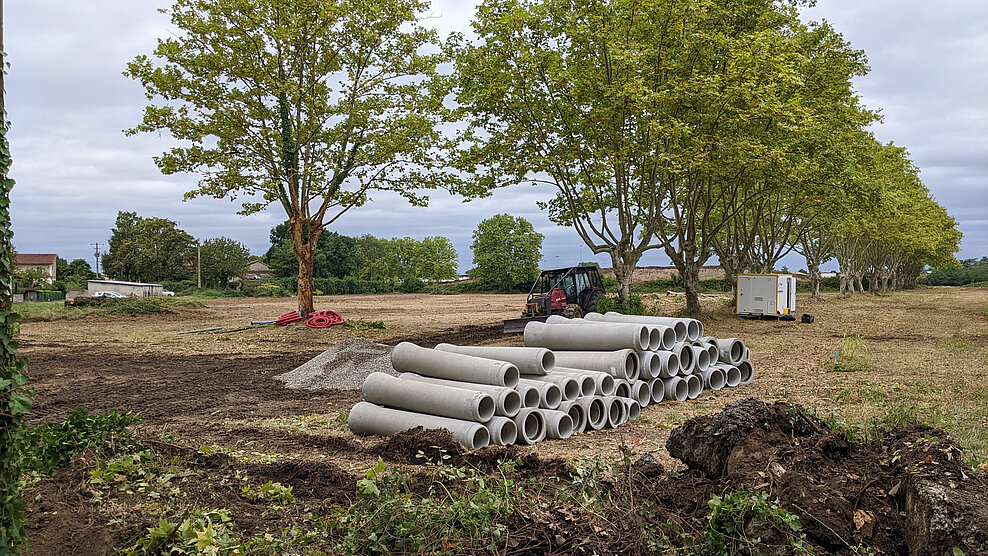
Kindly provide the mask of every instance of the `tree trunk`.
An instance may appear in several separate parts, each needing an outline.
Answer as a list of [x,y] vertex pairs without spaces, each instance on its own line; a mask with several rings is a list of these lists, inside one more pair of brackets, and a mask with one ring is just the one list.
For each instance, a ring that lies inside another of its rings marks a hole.
[[292,249],[297,259],[299,267],[297,288],[298,302],[297,312],[304,317],[314,311],[313,295],[314,291],[313,277],[314,263],[314,248],[318,239],[318,233],[306,232],[305,227],[307,223],[301,218],[293,216],[289,220],[289,230],[292,240]]
[[699,288],[699,269],[700,265],[691,261],[684,264],[684,270],[683,275],[685,290],[687,313],[691,315],[700,315]]
[[820,289],[821,275],[819,265],[815,260],[811,263],[807,262],[809,267],[808,271],[810,276],[811,286],[811,296],[815,298],[820,298]]
[[626,255],[623,257],[619,254],[615,253],[611,253],[612,265],[618,285],[618,293],[625,307],[630,307],[630,289],[634,270],[640,257],[630,256]]
[[855,280],[857,284],[858,290],[859,292],[863,293],[866,291],[863,285],[863,275],[864,274],[860,273],[855,276]]

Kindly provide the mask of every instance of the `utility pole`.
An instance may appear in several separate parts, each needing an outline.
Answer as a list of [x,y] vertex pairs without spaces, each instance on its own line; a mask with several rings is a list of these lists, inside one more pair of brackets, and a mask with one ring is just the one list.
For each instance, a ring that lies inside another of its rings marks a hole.
[[98,279],[100,275],[100,242],[95,242],[97,243],[91,244],[95,249],[95,253],[94,253],[96,265],[94,269]]
[[201,274],[201,247],[197,242],[197,288],[202,289]]

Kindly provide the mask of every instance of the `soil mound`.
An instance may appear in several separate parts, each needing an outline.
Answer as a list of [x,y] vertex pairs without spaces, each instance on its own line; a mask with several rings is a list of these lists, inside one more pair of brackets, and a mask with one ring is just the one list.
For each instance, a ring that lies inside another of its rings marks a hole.
[[[935,554],[950,553],[955,546],[968,554],[988,554],[988,484],[966,467],[960,450],[944,431],[920,425],[893,431],[874,443],[855,443],[798,407],[782,402],[768,404],[754,398],[731,403],[722,412],[689,420],[671,433],[666,448],[691,468],[678,478],[668,481],[658,496],[674,503],[665,505],[683,511],[687,504],[675,503],[674,491],[686,489],[704,500],[711,494],[741,489],[763,490],[778,498],[788,511],[799,516],[809,542],[831,553],[849,552],[852,546],[863,544],[884,553]],[[693,511],[699,517],[708,510],[699,504]]]
[[275,377],[284,383],[287,388],[307,390],[359,390],[367,376],[374,372],[383,372],[394,376],[398,376],[391,364],[390,355],[393,348],[387,345],[374,343],[358,338],[351,338],[335,345],[293,370]]

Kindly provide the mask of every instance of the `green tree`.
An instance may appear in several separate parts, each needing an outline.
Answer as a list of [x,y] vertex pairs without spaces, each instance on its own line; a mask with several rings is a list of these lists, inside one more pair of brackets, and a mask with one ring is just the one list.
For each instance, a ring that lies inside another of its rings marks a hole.
[[474,256],[473,260],[475,267],[473,275],[485,285],[504,291],[511,291],[520,284],[530,284],[538,277],[543,235],[535,231],[531,223],[524,218],[503,214],[499,214],[481,222],[473,234],[473,242],[471,246]]
[[[314,256],[313,277],[318,278],[340,278],[356,275],[361,266],[362,259],[355,239],[332,232],[321,234],[316,246]],[[291,249],[292,242],[288,234],[288,222],[274,227],[270,234],[271,245],[264,258],[278,277],[294,277],[298,275],[298,265]]]
[[298,311],[304,314],[312,311],[314,259],[318,242],[326,228],[348,211],[369,202],[374,191],[393,191],[419,206],[429,200],[418,191],[458,183],[454,173],[443,172],[446,141],[438,126],[452,120],[451,111],[443,104],[449,87],[435,69],[446,59],[435,31],[422,27],[417,19],[429,6],[420,0],[177,0],[169,10],[174,36],[160,40],[152,56],[138,56],[129,64],[126,74],[144,84],[149,100],[160,101],[146,108],[142,122],[128,133],[168,131],[180,144],[155,159],[162,173],[199,173],[199,185],[185,196],[245,197],[242,214],[253,213],[278,203],[288,216],[292,250],[298,261]]
[[202,284],[208,287],[227,287],[231,278],[243,275],[251,258],[250,252],[246,245],[226,237],[220,237],[203,241],[200,251]]
[[176,222],[162,218],[143,218],[132,212],[121,212],[117,215],[116,227],[112,230],[107,252],[103,256],[101,261],[105,273],[114,279],[147,282],[168,280],[175,281],[192,278],[195,261],[195,238],[179,228]]
[[458,275],[458,255],[452,243],[448,238],[440,236],[424,237],[424,239],[418,244],[415,271],[415,276],[420,279],[433,282],[456,279]]
[[51,277],[47,271],[35,268],[30,268],[22,271],[17,277],[17,285],[21,288],[42,287],[51,284]]
[[84,259],[79,258],[69,262],[59,256],[56,260],[56,278],[60,281],[71,281],[83,282],[94,279],[96,276],[88,262]]

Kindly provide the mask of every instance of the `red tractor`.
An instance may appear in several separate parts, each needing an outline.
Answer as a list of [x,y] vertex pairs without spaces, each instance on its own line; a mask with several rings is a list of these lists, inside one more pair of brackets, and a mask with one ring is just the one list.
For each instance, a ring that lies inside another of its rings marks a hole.
[[513,333],[522,332],[526,324],[534,320],[544,322],[549,315],[557,314],[570,318],[578,318],[589,312],[595,311],[598,300],[604,296],[604,287],[598,268],[594,266],[578,266],[542,271],[530,290],[521,318],[504,321],[504,333]]

